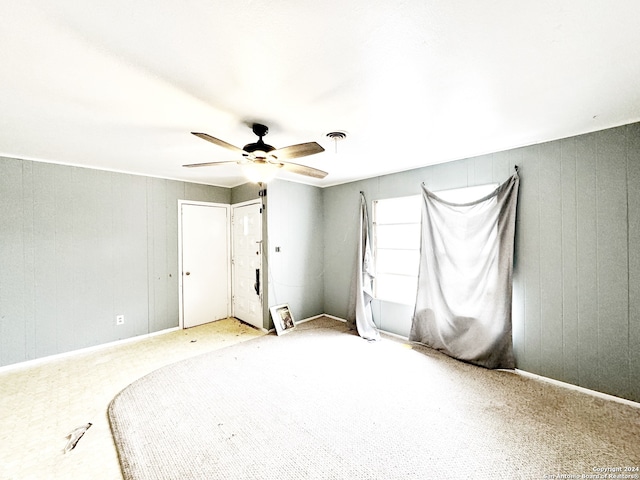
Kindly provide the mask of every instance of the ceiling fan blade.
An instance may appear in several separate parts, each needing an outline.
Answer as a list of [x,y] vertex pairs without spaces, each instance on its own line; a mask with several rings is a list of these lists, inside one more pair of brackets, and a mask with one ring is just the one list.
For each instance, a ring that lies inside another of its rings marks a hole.
[[327,176],[328,174],[327,172],[307,166],[297,164],[288,162],[282,162],[282,169],[290,172],[298,174],[321,179]]
[[200,167],[215,166],[233,163],[233,164],[237,164],[240,162],[236,161],[220,161],[216,162],[208,162],[204,163],[188,164],[182,166],[188,168]]
[[284,160],[303,157],[323,152],[324,148],[315,142],[310,142],[301,144],[284,147],[270,152],[270,155],[275,156],[279,160]]
[[245,152],[240,148],[235,146],[224,141],[211,136],[205,133],[191,132],[194,135],[205,140],[227,149],[240,153]]

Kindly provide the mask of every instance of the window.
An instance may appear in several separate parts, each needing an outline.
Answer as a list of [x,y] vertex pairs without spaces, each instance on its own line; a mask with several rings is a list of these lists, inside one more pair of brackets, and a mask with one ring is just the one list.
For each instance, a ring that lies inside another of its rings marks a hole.
[[[417,286],[420,251],[421,227],[421,195],[377,200],[373,202],[373,239],[375,270],[374,294],[377,299],[409,305],[414,305]],[[467,203],[482,198],[495,190],[499,184],[484,185],[434,192],[441,198],[452,203]]]
[[414,304],[419,262],[420,240],[420,228],[421,212],[420,195],[415,196],[378,200],[373,202],[373,223],[375,271],[374,292],[375,297],[384,300],[406,304]]

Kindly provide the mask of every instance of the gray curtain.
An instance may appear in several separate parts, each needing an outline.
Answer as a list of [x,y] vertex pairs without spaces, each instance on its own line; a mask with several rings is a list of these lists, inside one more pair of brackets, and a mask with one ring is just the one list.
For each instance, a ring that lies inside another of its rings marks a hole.
[[444,201],[423,186],[421,256],[416,304],[409,339],[439,350],[455,358],[489,368],[514,368],[511,319],[513,255],[516,210],[519,181],[517,172],[491,194],[475,202],[464,204],[455,204]]
[[380,334],[373,320],[371,301],[373,297],[373,261],[370,243],[367,204],[364,194],[360,191],[360,208],[355,278],[353,279],[349,309],[350,320],[355,323],[358,333],[362,338],[373,341],[380,340]]

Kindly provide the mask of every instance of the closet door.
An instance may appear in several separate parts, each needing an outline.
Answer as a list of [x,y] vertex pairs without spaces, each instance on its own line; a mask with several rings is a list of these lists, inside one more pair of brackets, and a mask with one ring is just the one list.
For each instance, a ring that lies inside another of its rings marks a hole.
[[182,327],[188,328],[228,317],[230,308],[230,284],[229,207],[209,204],[193,204],[183,203],[181,207],[182,311]]

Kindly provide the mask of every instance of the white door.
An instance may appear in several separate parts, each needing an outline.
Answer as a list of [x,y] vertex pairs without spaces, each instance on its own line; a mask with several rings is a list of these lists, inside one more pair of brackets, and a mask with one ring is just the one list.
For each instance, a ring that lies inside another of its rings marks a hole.
[[181,205],[181,232],[182,302],[183,328],[187,328],[229,317],[229,299],[230,295],[229,282],[230,271],[228,207],[185,203]]
[[262,226],[261,203],[254,203],[233,208],[232,235],[233,249],[232,272],[233,284],[233,316],[258,328],[263,328],[262,291]]

